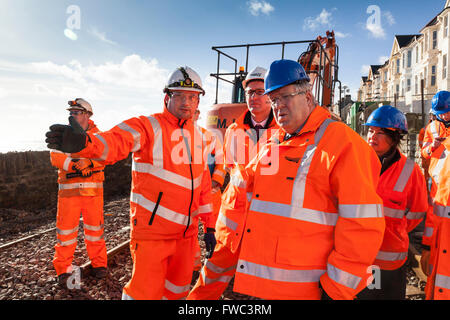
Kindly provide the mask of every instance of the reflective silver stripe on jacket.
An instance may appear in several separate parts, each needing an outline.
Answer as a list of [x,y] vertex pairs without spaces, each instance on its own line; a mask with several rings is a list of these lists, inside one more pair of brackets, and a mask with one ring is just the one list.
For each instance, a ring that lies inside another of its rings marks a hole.
[[175,294],[179,294],[186,293],[186,296],[190,288],[190,284],[187,284],[183,286],[179,286],[174,284],[168,280],[166,278],[165,283],[165,289]]
[[447,151],[448,150],[444,149],[436,165],[431,173],[431,175],[436,183],[438,186],[440,182],[440,174],[443,168],[447,155]]
[[393,190],[399,192],[403,192],[404,189],[411,175],[415,165],[414,161],[408,158],[407,159],[399,176]]
[[206,259],[205,267],[211,271],[215,273],[220,274],[225,273],[229,271],[235,270],[237,265],[233,265],[233,266],[227,268],[223,268],[218,266],[214,264],[208,259],[207,261]]
[[436,274],[435,285],[435,286],[443,288],[448,289],[450,290],[450,277],[448,276],[443,275],[439,274]]
[[359,204],[355,205],[343,204],[339,204],[339,216],[345,218],[379,218],[383,217],[383,210],[381,204]]
[[330,278],[336,282],[344,286],[348,287],[352,289],[356,289],[361,280],[361,277],[352,274],[338,268],[333,265],[328,263],[327,266],[327,273]]
[[[166,170],[161,167],[155,166],[148,163],[136,162],[133,158],[132,165],[132,170],[136,172],[145,173],[150,174],[159,178],[163,180],[179,186],[187,189],[191,191],[192,185],[192,180],[190,179],[170,171]],[[198,188],[201,184],[203,178],[203,174],[201,174],[196,178],[194,180],[194,189]]]
[[74,227],[76,228],[70,229],[62,229],[56,228],[56,230],[57,234],[62,235],[69,235],[73,233],[78,231],[79,227],[79,226]]
[[109,147],[106,141],[103,136],[102,136],[98,133],[94,134],[94,136],[100,140],[104,147],[102,154],[100,157],[101,158],[93,159],[96,161],[102,161],[106,160],[109,152]]
[[296,283],[301,283],[318,282],[320,278],[326,271],[321,269],[305,270],[293,270],[270,267],[246,261],[240,259],[238,262],[236,272],[252,276],[269,280],[285,282]]
[[315,134],[314,139],[314,144],[308,145],[304,153],[295,178],[293,187],[292,192],[292,197],[291,204],[292,204],[298,207],[303,207],[304,197],[305,196],[306,178],[308,174],[311,163],[318,145],[324,134],[329,124],[335,121],[328,119],[324,120]]
[[72,159],[71,157],[67,157],[65,161],[64,160],[63,169],[64,171],[68,171],[72,169],[70,167],[69,169],[70,162],[71,164]]
[[376,257],[376,259],[386,261],[400,261],[404,260],[407,256],[407,252],[395,252],[379,251]]
[[228,228],[234,230],[232,231],[236,231],[238,224],[224,215],[222,212],[220,212],[218,218],[218,220]]
[[130,133],[133,137],[134,143],[133,141],[133,146],[131,150],[131,152],[135,152],[139,150],[140,150],[141,146],[140,141],[141,134],[137,131],[124,122],[123,122],[118,125],[117,126],[121,129]]
[[432,227],[425,227],[423,235],[425,237],[431,237],[433,234],[434,228]]
[[[159,204],[158,209],[156,215],[170,221],[181,225],[186,226],[188,222],[188,216],[171,210],[162,206],[163,205]],[[156,204],[156,203],[147,199],[143,195],[133,192],[132,192],[130,197],[130,201],[141,206],[152,213],[154,209]],[[192,223],[192,219],[190,219],[189,225],[193,224]]]
[[394,218],[403,219],[403,218],[405,214],[405,210],[399,209],[394,209],[384,206],[383,208],[384,216]]
[[410,220],[414,220],[421,219],[425,216],[426,212],[408,212],[406,216],[407,219]]
[[213,211],[212,204],[210,203],[208,204],[202,205],[198,207],[198,214],[208,213]]
[[153,158],[153,164],[154,166],[163,168],[163,140],[161,127],[158,120],[156,118],[149,116],[148,118],[152,126],[153,133],[154,137],[152,154]]
[[103,183],[99,182],[79,182],[79,183],[59,184],[59,190],[77,189],[88,188],[101,188],[103,187]]
[[331,213],[325,212],[304,208],[295,207],[290,205],[274,202],[264,201],[256,199],[252,199],[249,210],[283,217],[325,225],[335,226],[337,222],[338,217],[338,213]]
[[204,283],[207,285],[217,282],[229,283],[233,277],[232,275],[223,275],[216,278],[212,278],[206,277],[204,267],[201,270],[200,275],[203,279]]
[[433,206],[434,211],[433,211],[435,215],[444,218],[450,218],[450,206],[443,206],[436,204],[433,205]]

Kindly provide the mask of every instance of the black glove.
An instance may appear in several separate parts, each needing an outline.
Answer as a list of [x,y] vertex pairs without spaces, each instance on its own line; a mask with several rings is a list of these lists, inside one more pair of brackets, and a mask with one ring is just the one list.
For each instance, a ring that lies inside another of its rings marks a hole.
[[[204,234],[204,238],[203,238],[205,243],[207,252],[206,257],[208,259],[212,257],[216,244],[216,239],[214,233],[215,232],[208,232]],[[213,228],[212,230],[214,230]]]
[[86,140],[87,134],[75,119],[73,116],[69,116],[69,121],[70,125],[66,125],[56,124],[50,126],[50,130],[46,134],[46,141],[48,149],[54,149],[59,150],[66,153],[75,153],[80,151],[85,148],[86,144]]

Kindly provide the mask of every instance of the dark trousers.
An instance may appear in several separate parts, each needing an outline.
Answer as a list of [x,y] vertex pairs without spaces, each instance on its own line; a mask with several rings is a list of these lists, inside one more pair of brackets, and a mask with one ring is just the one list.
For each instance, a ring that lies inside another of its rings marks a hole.
[[394,270],[381,270],[380,275],[380,289],[375,288],[371,289],[367,288],[367,287],[363,290],[357,295],[356,300],[404,300],[406,293],[406,262],[403,266],[398,269]]

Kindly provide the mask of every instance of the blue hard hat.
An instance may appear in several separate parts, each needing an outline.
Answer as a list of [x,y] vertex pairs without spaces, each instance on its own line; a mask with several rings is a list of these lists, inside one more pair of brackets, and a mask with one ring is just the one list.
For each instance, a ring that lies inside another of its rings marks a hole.
[[446,91],[438,91],[440,92],[436,93],[431,102],[432,106],[432,113],[435,115],[440,115],[446,113],[450,111],[450,92]]
[[291,60],[286,60],[277,60],[272,63],[265,77],[265,94],[269,93],[275,90],[300,80],[310,80],[304,69],[302,65],[295,61]]
[[407,133],[408,129],[407,120],[404,114],[396,108],[389,105],[385,105],[378,108],[372,112],[368,118],[366,123],[363,125],[367,126],[371,126],[392,129],[398,129],[403,133]]

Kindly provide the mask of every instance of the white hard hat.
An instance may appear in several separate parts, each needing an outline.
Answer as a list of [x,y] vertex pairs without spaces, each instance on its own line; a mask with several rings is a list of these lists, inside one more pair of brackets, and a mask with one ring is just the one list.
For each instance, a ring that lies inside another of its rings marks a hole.
[[171,90],[194,91],[199,92],[204,96],[205,92],[202,87],[202,83],[200,77],[192,68],[186,66],[184,67],[180,67],[175,70],[170,76],[167,84],[164,89],[164,92],[167,93]]
[[260,80],[264,81],[264,78],[267,71],[266,69],[261,67],[257,66],[252,71],[248,73],[245,79],[242,83],[244,89],[245,89],[248,82],[255,80]]
[[81,98],[76,98],[75,100],[69,101],[68,102],[68,103],[70,107],[66,110],[80,110],[89,112],[93,115],[93,111],[91,105],[85,100]]

